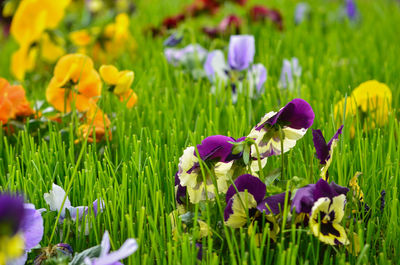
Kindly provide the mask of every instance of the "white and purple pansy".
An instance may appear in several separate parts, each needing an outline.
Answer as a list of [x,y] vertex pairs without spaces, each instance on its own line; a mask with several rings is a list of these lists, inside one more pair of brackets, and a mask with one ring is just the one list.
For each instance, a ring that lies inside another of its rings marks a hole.
[[0,193],[0,252],[2,255],[0,262],[4,262],[6,264],[25,264],[27,258],[27,254],[30,250],[38,245],[42,239],[44,230],[42,217],[39,211],[35,209],[33,204],[24,203],[24,199],[22,196],[5,193]]
[[333,153],[334,150],[337,145],[339,134],[342,134],[343,124],[337,131],[333,137],[332,137],[328,143],[326,143],[325,139],[320,130],[312,130],[314,146],[316,150],[316,155],[319,160],[320,160],[320,164],[324,166],[321,169],[321,177],[325,179],[326,180],[328,180],[328,171],[327,171],[332,161]]
[[[72,206],[70,201],[63,188],[53,183],[52,188],[49,192],[44,194],[44,198],[46,202],[49,206],[51,211],[55,211],[59,212],[61,211],[59,223],[63,222],[67,215],[66,210],[69,213],[71,220],[75,221],[78,217],[80,221],[84,217],[89,213],[89,206],[80,206],[76,207]],[[93,208],[93,212],[96,217],[100,211],[102,213],[104,206],[104,201],[100,199],[100,201],[96,199],[92,204]],[[64,205],[62,205],[63,201],[66,196]]]
[[252,97],[256,94],[262,93],[263,86],[267,79],[267,69],[261,64],[253,64],[255,52],[255,41],[253,36],[249,35],[231,35],[228,50],[228,59],[226,62],[224,54],[221,50],[217,50],[211,51],[208,55],[204,65],[204,69],[206,74],[211,81],[218,86],[223,86],[230,85],[232,89],[233,100],[236,101],[237,94],[243,92],[244,85],[242,81],[247,80],[248,84],[248,89],[246,92],[248,96]]
[[[295,146],[297,140],[303,137],[307,130],[313,123],[315,115],[309,103],[302,99],[295,99],[291,101],[284,107],[277,112],[270,112],[265,115],[257,125],[253,128],[248,137],[254,139],[261,157],[262,158],[287,152]],[[257,148],[253,145],[251,149],[251,157],[257,157]]]
[[201,65],[202,65],[207,55],[207,51],[203,47],[198,44],[191,44],[181,49],[177,48],[165,48],[164,53],[166,58],[169,63],[175,66],[178,66],[195,67],[197,62]]
[[250,220],[250,226],[253,227],[256,221],[260,231],[268,224],[271,232],[270,236],[275,240],[276,234],[280,231],[274,216],[280,213],[284,206],[286,193],[283,193],[264,198],[266,194],[266,185],[258,178],[249,174],[245,174],[238,177],[229,188],[226,195],[226,201],[227,205],[224,212],[224,219],[227,226],[234,228],[239,228],[245,226]]
[[94,258],[92,257],[86,257],[84,260],[84,264],[89,265],[122,265],[121,260],[126,258],[133,254],[138,248],[138,245],[135,239],[131,238],[127,239],[124,243],[119,249],[115,251],[110,253],[110,244],[109,235],[107,231],[106,231],[103,236],[101,244],[101,251],[99,256]]
[[346,195],[349,189],[338,185],[333,182],[330,184],[321,178],[316,184],[311,184],[297,190],[292,201],[292,211],[294,208],[297,214],[303,213],[309,216],[308,224],[313,234],[321,241],[327,244],[334,245],[349,244],[344,228],[340,224],[341,221],[344,215],[344,210],[346,202]]
[[296,81],[300,78],[302,71],[298,58],[294,57],[290,59],[291,60],[285,59],[283,60],[283,64],[280,77],[279,86],[280,87],[292,91],[295,89]]
[[[234,169],[232,169],[233,162],[241,157],[241,153],[237,154],[233,154],[233,142],[239,142],[244,140],[244,137],[236,140],[234,138],[221,135],[216,135],[205,138],[197,147],[197,153],[194,145],[185,149],[183,154],[179,160],[179,169],[177,175],[179,182],[178,188],[179,194],[183,194],[183,188],[186,188],[191,203],[197,203],[200,201],[208,199],[213,199],[217,190],[221,193],[225,193],[228,188],[228,181],[232,176]],[[203,175],[201,171],[200,161],[202,161],[207,168]],[[216,187],[214,184],[215,180]]]

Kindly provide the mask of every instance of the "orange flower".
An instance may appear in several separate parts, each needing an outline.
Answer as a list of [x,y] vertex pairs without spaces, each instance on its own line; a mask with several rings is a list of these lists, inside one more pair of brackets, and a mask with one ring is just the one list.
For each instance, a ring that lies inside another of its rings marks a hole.
[[86,138],[89,143],[93,143],[95,138],[97,143],[103,140],[105,136],[107,131],[108,131],[110,141],[112,136],[109,128],[111,123],[106,114],[105,114],[98,108],[96,104],[92,103],[86,115],[86,123],[82,125],[78,128],[78,134],[80,139],[76,140],[75,143]]
[[18,117],[25,117],[34,114],[34,112],[31,108],[27,100],[25,95],[25,91],[23,87],[19,85],[10,85],[6,79],[0,78],[0,120],[3,124],[7,123],[9,119],[14,119]]
[[126,104],[127,108],[131,108],[136,104],[138,99],[137,95],[134,91],[130,89],[120,96],[120,101],[125,102],[126,102]]
[[54,75],[49,84],[46,91],[46,100],[50,103],[58,110],[64,112],[69,112],[74,105],[78,111],[88,111],[90,107],[90,101],[97,102],[101,94],[101,86],[102,86],[99,74],[97,72],[93,67],[93,61],[88,56],[81,54],[69,54],[64,56],[58,61],[54,71]]

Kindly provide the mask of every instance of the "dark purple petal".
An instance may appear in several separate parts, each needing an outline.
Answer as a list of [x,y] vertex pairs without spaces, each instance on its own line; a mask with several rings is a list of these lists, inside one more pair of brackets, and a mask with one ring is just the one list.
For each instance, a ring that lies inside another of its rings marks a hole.
[[326,164],[326,161],[329,160],[330,156],[331,147],[334,140],[337,140],[339,136],[342,132],[343,124],[337,131],[335,134],[327,144],[320,130],[313,130],[312,135],[313,133],[313,140],[316,151],[317,158],[320,160],[320,164]]
[[[232,152],[233,144],[228,142],[237,142],[234,138],[221,135],[213,135],[215,136],[210,136],[206,138],[202,141],[200,145],[197,145],[197,149],[202,160],[205,161],[229,162],[233,160],[241,158],[241,153],[234,155]],[[195,154],[196,156],[196,151]]]
[[203,252],[203,247],[201,243],[197,243],[195,244],[197,249],[198,249],[197,259],[200,260],[202,260]]
[[313,123],[315,115],[309,103],[302,99],[296,98],[298,99],[294,99],[290,102],[284,107],[276,114],[265,122],[271,126],[278,124],[282,124],[290,127],[294,129],[308,129]]
[[229,218],[232,213],[233,215],[233,210],[232,208],[233,204],[233,200],[232,195],[227,203],[227,206],[225,207],[224,214],[224,221],[227,221]]
[[338,195],[344,194],[345,196],[348,192],[350,190],[346,187],[341,186],[337,184],[334,182],[333,181],[330,185],[335,191]]
[[248,68],[253,61],[255,52],[255,41],[253,36],[249,35],[234,35],[230,37],[228,57],[228,63],[232,69],[241,71]]
[[[266,191],[266,185],[258,178],[249,174],[245,174],[238,177],[234,182],[235,185],[238,191],[241,192],[247,190],[249,194],[252,194],[257,203],[261,202],[265,195]],[[230,185],[226,194],[226,202],[229,203],[229,200],[236,194],[236,190],[234,186]]]
[[343,125],[341,125],[341,126],[337,131],[335,134],[328,143],[328,145],[327,143],[329,149],[330,149],[333,141],[338,139],[339,135],[340,134],[342,133]]
[[[258,204],[257,209],[262,212],[265,212],[266,215],[270,214],[272,210],[273,215],[274,214],[279,214],[283,209],[285,201],[286,192],[282,193],[267,197]],[[290,193],[289,191],[288,198],[290,198]]]
[[320,198],[324,197],[328,197],[330,199],[338,195],[338,194],[334,188],[330,186],[328,182],[321,178],[321,180],[320,178],[316,184],[316,185],[313,196],[314,201],[316,201]]
[[54,246],[54,248],[55,248],[60,251],[66,255],[71,255],[73,254],[73,250],[71,246],[69,244],[63,243],[59,243]]
[[22,224],[25,217],[26,212],[24,206],[24,198],[21,196],[4,193],[0,195],[0,224],[5,226],[11,231],[4,231],[13,235],[20,229]]
[[324,136],[323,136],[321,131],[319,129],[317,130],[312,130],[313,140],[316,151],[317,158],[320,160],[320,164],[326,164],[327,157],[329,156],[329,149],[326,143]]
[[178,204],[184,204],[184,203],[181,198],[185,197],[186,195],[187,187],[185,186],[186,187],[181,186],[179,177],[178,176],[178,171],[175,175],[175,186],[178,186],[176,192],[176,200]]
[[316,186],[316,184],[310,184],[306,186],[301,188],[297,190],[293,199],[291,208],[292,212],[294,207],[296,212],[297,213],[310,213],[313,205],[314,203],[313,194],[315,190]]

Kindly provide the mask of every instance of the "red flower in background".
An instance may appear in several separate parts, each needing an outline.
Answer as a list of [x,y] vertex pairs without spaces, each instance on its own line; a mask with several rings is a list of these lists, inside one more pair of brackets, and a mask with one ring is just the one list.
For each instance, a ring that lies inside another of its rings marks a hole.
[[229,35],[233,34],[237,34],[240,32],[240,28],[242,24],[242,21],[238,16],[234,15],[229,15],[223,19],[217,27],[205,27],[203,28],[203,32],[207,34],[209,37],[214,38],[220,35],[225,35],[225,34]]
[[250,16],[251,20],[255,22],[258,21],[262,21],[269,20],[273,22],[279,30],[283,30],[283,18],[279,10],[275,9],[270,9],[266,7],[259,5],[254,5],[250,10]]
[[186,19],[184,14],[176,14],[178,15],[168,17],[163,20],[162,25],[166,27],[168,29],[172,29],[177,27],[179,23]]

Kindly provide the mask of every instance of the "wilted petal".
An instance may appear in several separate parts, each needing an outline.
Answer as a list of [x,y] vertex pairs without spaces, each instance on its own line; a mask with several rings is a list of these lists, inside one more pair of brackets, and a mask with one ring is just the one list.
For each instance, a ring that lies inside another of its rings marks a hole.
[[228,57],[228,61],[231,68],[235,70],[239,70],[240,71],[249,68],[250,64],[253,62],[255,53],[255,41],[253,36],[249,35],[235,35],[230,37]]

